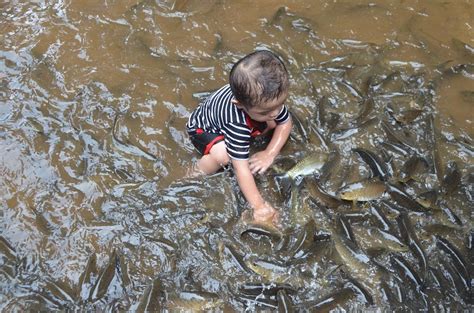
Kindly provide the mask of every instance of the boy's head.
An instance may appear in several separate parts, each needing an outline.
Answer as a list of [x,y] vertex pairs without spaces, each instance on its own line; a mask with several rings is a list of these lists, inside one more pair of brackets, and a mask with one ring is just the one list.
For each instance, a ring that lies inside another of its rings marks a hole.
[[281,108],[288,95],[289,84],[288,73],[285,66],[278,56],[269,51],[264,50],[254,52],[246,56],[235,63],[230,73],[230,86],[238,105],[250,113],[249,111],[253,112],[257,110],[261,115],[275,111],[277,107]]

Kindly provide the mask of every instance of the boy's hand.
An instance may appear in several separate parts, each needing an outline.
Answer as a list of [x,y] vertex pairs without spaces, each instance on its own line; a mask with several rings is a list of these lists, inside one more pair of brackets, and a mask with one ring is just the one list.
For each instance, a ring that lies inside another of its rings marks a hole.
[[255,173],[262,174],[272,165],[275,158],[275,156],[267,151],[266,150],[255,153],[249,160],[249,167],[253,175]]
[[270,223],[277,224],[279,215],[277,210],[275,210],[272,206],[265,202],[263,206],[259,208],[254,208],[253,213],[253,219],[255,223]]

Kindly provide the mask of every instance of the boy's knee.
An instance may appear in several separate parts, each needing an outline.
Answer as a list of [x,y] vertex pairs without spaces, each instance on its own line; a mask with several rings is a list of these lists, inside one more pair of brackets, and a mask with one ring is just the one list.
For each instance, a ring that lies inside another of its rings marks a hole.
[[229,163],[230,159],[228,155],[226,147],[224,142],[220,142],[217,144],[211,149],[210,154],[214,159],[217,163],[223,166],[227,165]]

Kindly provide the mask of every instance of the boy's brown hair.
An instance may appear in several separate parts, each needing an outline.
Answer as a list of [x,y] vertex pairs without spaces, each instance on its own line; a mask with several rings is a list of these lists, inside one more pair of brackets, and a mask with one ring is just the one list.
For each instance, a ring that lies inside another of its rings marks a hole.
[[278,56],[272,52],[265,50],[254,52],[246,56],[235,63],[231,70],[229,80],[230,86],[234,96],[239,103],[248,108],[273,100],[277,99],[288,93],[289,85],[288,73],[284,64]]

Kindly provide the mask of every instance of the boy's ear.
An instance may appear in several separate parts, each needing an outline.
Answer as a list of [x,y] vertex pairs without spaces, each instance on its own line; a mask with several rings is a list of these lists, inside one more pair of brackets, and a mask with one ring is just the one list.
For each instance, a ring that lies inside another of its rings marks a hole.
[[234,99],[232,99],[231,102],[237,106],[239,108],[243,108],[243,107],[238,100]]

